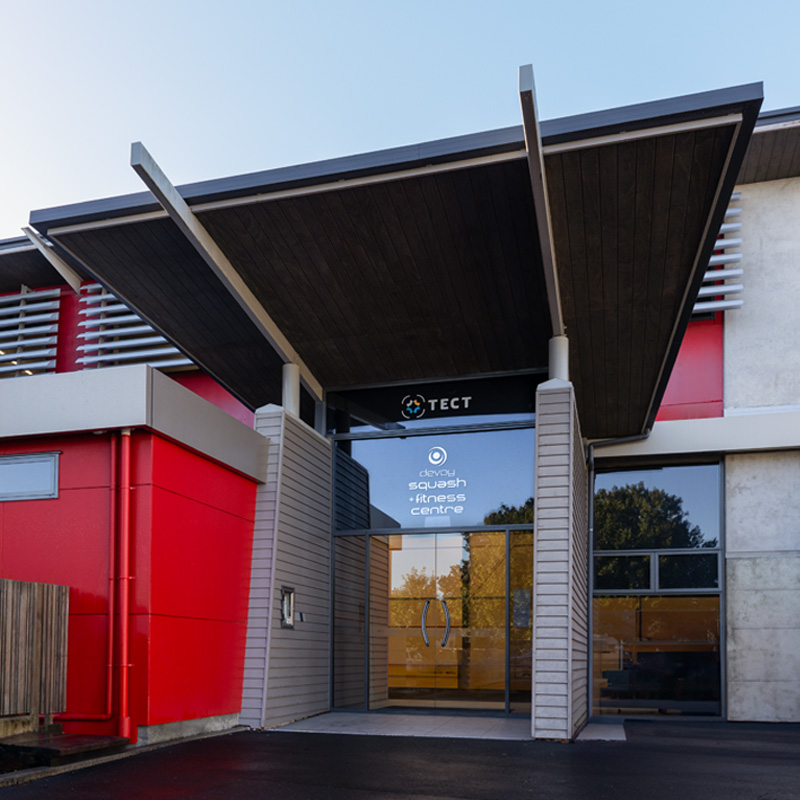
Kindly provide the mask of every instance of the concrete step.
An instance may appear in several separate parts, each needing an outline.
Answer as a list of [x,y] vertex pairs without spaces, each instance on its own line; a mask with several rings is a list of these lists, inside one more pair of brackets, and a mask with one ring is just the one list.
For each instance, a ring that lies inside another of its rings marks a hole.
[[0,771],[4,772],[41,766],[52,766],[117,752],[124,748],[130,741],[125,737],[55,733],[51,732],[36,732],[17,735],[0,739]]

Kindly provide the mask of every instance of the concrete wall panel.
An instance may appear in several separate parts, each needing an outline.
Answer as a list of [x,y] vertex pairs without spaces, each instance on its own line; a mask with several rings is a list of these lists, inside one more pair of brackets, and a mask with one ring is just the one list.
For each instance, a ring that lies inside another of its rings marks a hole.
[[742,247],[744,274],[743,308],[726,314],[724,332],[724,397],[726,412],[730,409],[778,406],[797,406],[800,402],[800,326],[797,319],[796,298],[800,296],[800,252],[797,229],[800,218],[800,178],[746,185],[742,187]]

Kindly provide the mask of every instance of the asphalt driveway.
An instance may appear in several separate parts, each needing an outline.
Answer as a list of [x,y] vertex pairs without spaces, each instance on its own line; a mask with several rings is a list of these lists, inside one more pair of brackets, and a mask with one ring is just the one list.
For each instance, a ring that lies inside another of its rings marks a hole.
[[490,799],[535,798],[539,800],[631,800],[798,800],[800,796],[800,725],[636,722],[626,723],[627,742],[580,742],[573,744],[541,742],[424,738],[247,731],[178,744],[76,771],[47,777],[27,784],[0,789],[1,800],[21,798],[95,798],[173,800],[180,798],[269,798],[273,800],[401,800]]

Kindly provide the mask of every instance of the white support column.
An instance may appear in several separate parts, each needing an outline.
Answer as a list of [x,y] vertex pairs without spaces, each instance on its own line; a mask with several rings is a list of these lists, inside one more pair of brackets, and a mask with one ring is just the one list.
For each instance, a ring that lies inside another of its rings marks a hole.
[[298,365],[293,363],[285,363],[283,366],[282,376],[283,380],[282,387],[282,405],[285,410],[297,417],[300,417],[300,369]]
[[30,241],[39,251],[73,290],[76,294],[80,293],[81,280],[78,274],[58,255],[50,244],[36,231],[31,228],[26,226],[21,229]]
[[564,335],[552,336],[549,342],[549,378],[558,380],[569,381],[569,347],[568,338]]
[[285,362],[296,364],[306,388],[318,399],[323,399],[323,388],[304,363],[287,338],[202,224],[177,190],[171,183],[141,142],[131,144],[131,165],[187,239],[245,313]]

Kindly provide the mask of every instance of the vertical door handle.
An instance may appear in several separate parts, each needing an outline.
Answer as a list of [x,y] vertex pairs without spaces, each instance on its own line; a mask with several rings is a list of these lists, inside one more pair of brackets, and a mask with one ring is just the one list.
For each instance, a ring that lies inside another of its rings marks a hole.
[[442,599],[443,606],[445,615],[445,632],[442,641],[441,646],[444,647],[448,640],[450,632],[451,624],[451,620],[449,611],[448,606],[446,600]]
[[426,647],[429,647],[429,639],[427,634],[426,625],[426,619],[429,608],[431,601],[430,599],[427,599],[424,604],[421,616],[421,620],[420,624],[423,640]]

